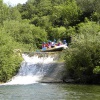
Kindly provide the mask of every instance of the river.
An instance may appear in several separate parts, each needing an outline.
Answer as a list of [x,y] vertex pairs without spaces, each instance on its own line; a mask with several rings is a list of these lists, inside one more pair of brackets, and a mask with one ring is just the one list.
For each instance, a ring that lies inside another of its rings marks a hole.
[[40,83],[33,83],[35,84],[21,85],[1,85],[0,88],[0,100],[100,100],[100,86],[92,85],[83,85],[67,84],[63,84],[59,83],[61,84],[55,83],[56,84],[50,83],[52,84]]
[[[21,65],[21,66],[17,75],[15,76],[10,80],[6,83],[0,85],[0,100],[100,100],[100,86],[94,85],[81,85],[71,84],[53,83],[42,83],[39,81],[43,79],[43,76],[45,80],[52,79],[54,80],[59,78],[60,77],[56,74],[60,74],[58,69],[61,69],[62,67],[63,66],[59,66],[59,67],[54,64],[55,65],[51,65],[54,63],[54,58],[49,56],[47,57],[42,57],[34,56],[30,57],[27,55],[23,55],[24,60]],[[58,77],[55,77],[56,76]]]

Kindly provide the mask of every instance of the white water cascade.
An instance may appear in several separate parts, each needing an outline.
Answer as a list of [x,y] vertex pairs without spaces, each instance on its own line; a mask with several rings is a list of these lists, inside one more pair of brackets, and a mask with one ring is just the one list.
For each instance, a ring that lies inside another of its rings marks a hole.
[[27,56],[29,55],[23,54],[22,55],[22,56],[24,60],[21,65],[21,66],[17,75],[13,77],[10,81],[4,84],[4,85],[8,85],[21,84],[31,84],[39,82],[42,78],[47,72],[48,68],[48,66],[50,66],[53,61],[54,63],[54,57],[49,57],[51,56],[47,57],[39,57],[35,55],[31,57]]

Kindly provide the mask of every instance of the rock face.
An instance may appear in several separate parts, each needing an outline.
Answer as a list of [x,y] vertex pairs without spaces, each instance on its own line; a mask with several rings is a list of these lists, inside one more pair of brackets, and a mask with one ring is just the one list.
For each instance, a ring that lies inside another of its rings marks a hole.
[[50,82],[48,83],[56,82],[54,83],[59,82],[63,82],[63,77],[64,67],[64,63],[52,63],[50,67],[49,65],[48,72],[47,70],[45,74],[42,79],[42,80],[39,81],[41,82]]

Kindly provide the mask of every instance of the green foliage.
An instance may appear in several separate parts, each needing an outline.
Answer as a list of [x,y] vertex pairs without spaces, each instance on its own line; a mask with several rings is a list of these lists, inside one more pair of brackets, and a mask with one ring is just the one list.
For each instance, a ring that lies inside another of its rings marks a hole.
[[72,24],[73,22],[73,25],[76,24],[76,23],[78,20],[79,15],[81,14],[80,10],[75,1],[76,0],[66,0],[66,2],[62,4],[54,6],[53,11],[53,15],[52,13],[51,19],[53,23],[53,25],[57,25],[60,26],[60,25],[64,26],[68,26]]
[[0,0],[0,81],[6,81],[16,74],[16,71],[18,71],[19,65],[21,58],[12,51],[15,49],[20,49],[23,51],[29,51],[31,47],[31,51],[38,49],[41,49],[41,43],[44,41],[52,40],[57,39],[55,40],[62,39],[66,39],[69,45],[69,49],[66,53],[66,62],[67,68],[69,71],[69,73],[73,78],[78,79],[82,82],[85,80],[86,83],[88,81],[86,80],[95,79],[99,75],[100,57],[100,41],[99,43],[100,35],[100,24],[99,26],[100,20],[100,0],[28,0],[26,4],[18,4],[18,5],[14,7],[3,4],[3,0]]
[[100,74],[100,66],[96,66],[93,70],[93,73],[98,74]]
[[35,25],[35,26],[39,26],[45,29],[47,29],[50,25],[51,27],[51,22],[49,20],[49,16],[45,16],[41,17],[35,17],[31,19],[31,23]]
[[94,10],[96,6],[94,6],[95,1],[98,1],[96,0],[76,0],[78,5],[79,5],[82,11],[85,12],[89,13],[90,11],[92,13]]
[[2,0],[0,0],[0,23],[2,26],[3,21],[9,18],[9,16],[7,16],[9,12],[9,8],[5,5],[3,4]]
[[64,27],[58,27],[56,28],[52,28],[51,32],[49,36],[51,36],[51,39],[57,39],[57,40],[62,38],[64,33],[66,33],[66,28]]
[[14,42],[12,38],[12,37],[9,36],[4,34],[5,31],[1,29],[0,34],[0,82],[5,82],[14,76],[18,70],[20,66],[20,64],[22,60],[23,59],[19,56],[14,54],[13,50],[15,49],[13,48],[17,48],[17,43]]
[[89,18],[90,20],[97,21],[97,22],[100,21],[100,0],[76,0],[78,5],[80,8],[82,12],[82,14],[79,19],[82,21],[84,21],[85,17]]
[[[39,12],[38,15],[41,16],[46,16],[51,14],[52,10],[52,5],[50,0],[40,0],[40,4],[39,2],[38,7]],[[41,14],[41,12],[42,12],[42,13]]]
[[72,42],[70,47],[66,52],[65,61],[66,59],[66,68],[69,73],[70,76],[74,79],[82,83],[90,83],[94,82],[93,83],[97,82],[98,84],[100,81],[96,78],[100,75],[96,75],[98,72],[99,74],[99,67],[95,67],[98,66],[100,66],[100,40],[99,42],[100,36],[100,32],[99,34],[100,30],[99,31],[100,27],[98,24],[97,24],[93,22],[86,22],[88,23],[83,23],[79,25],[79,32],[76,36],[72,38]]
[[10,21],[5,21],[4,24],[4,28],[9,35],[13,37],[16,41],[21,43],[24,44],[28,44],[29,46],[30,48],[30,46],[34,47],[36,44],[36,47],[35,48],[39,46],[37,45],[43,41],[46,41],[47,39],[47,35],[44,29],[43,29],[39,27],[37,27],[33,25],[28,23],[28,21],[21,22],[13,20]]
[[14,8],[10,8],[9,11],[9,19],[11,20],[15,20],[20,21],[21,19],[21,15],[17,8],[18,7],[12,7]]
[[99,24],[100,20],[100,13],[96,12],[95,11],[92,15],[92,20],[98,22]]

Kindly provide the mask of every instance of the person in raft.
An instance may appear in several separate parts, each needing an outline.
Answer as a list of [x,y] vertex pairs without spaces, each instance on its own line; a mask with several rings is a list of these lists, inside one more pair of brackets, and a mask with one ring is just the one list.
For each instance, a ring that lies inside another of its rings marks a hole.
[[67,44],[66,40],[63,40],[63,43],[66,47],[67,45]]
[[54,48],[56,45],[56,40],[54,39],[55,40],[51,43],[51,47]]
[[42,50],[46,50],[46,43],[44,41],[42,44]]
[[60,40],[57,45],[57,46],[61,46],[63,44]]
[[48,43],[48,48],[51,48],[52,44],[52,42],[50,40]]

